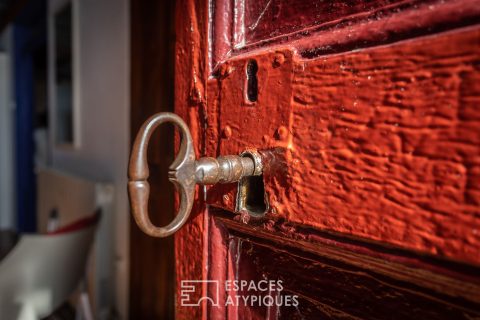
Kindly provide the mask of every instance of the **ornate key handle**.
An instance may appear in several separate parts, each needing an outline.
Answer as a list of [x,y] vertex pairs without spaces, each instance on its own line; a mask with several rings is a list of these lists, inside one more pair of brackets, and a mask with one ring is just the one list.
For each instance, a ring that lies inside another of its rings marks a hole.
[[[192,138],[187,125],[181,118],[172,113],[159,113],[149,118],[141,127],[134,142],[130,159],[128,188],[132,212],[137,224],[143,232],[154,237],[166,237],[174,233],[187,221],[192,208],[196,184],[205,184],[228,183],[239,181],[242,177],[262,174],[262,164],[260,156],[254,151],[246,151],[240,156],[233,155],[215,158],[205,157],[195,160],[195,156]],[[169,169],[169,179],[175,186],[180,195],[180,201],[179,210],[173,221],[165,227],[158,227],[152,224],[148,214],[148,202],[150,190],[148,181],[149,173],[147,158],[148,143],[153,132],[160,124],[170,122],[179,128],[182,136],[182,140],[178,154]]]

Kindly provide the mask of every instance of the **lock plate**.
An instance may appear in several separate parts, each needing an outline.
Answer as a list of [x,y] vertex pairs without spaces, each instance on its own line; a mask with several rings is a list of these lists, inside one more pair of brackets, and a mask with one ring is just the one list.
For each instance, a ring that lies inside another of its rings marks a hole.
[[[293,70],[293,53],[286,49],[244,57],[232,58],[220,66],[216,72],[216,77],[209,80],[207,89],[209,98],[207,110],[206,151],[208,155],[231,154],[237,154],[251,147],[260,150],[276,149],[278,153],[286,153],[291,143],[291,133],[292,115],[291,106]],[[226,210],[239,213],[245,206],[239,205],[243,201],[237,197],[243,193],[238,190],[239,185],[217,185],[209,187],[207,194],[207,204]],[[278,185],[266,173],[262,178],[267,206],[271,210],[270,199]],[[255,96],[252,92],[252,80],[256,85],[256,101],[251,101],[248,96]],[[256,62],[256,72],[250,72],[252,61]],[[257,77],[253,81],[252,76]]]

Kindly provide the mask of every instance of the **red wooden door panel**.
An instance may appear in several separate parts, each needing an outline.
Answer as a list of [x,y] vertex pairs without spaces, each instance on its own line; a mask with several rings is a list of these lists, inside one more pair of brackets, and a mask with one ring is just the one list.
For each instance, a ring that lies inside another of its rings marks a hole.
[[[333,1],[329,2],[265,1],[185,1],[177,4],[177,30],[175,111],[189,123],[198,156],[237,154],[249,148],[258,149],[264,157],[264,176],[246,187],[247,197],[243,198],[238,183],[198,189],[191,220],[175,236],[177,274],[177,319],[223,319],[418,318],[439,319],[480,317],[480,108],[480,30],[478,26],[480,7],[476,1]],[[225,303],[232,294],[222,286],[230,280],[262,280],[283,280],[283,293],[297,295],[299,306],[256,306]],[[220,304],[203,303],[196,307],[182,305],[182,282],[186,280],[215,280],[222,284],[219,291],[212,282],[205,282],[192,294],[194,300],[218,292]]]
[[[478,68],[480,39],[479,29],[473,28],[378,48],[309,60],[295,58],[290,51],[278,48],[274,51],[233,59],[226,62],[231,73],[210,88],[220,91],[217,100],[210,100],[207,110],[208,130],[212,130],[209,154],[235,154],[246,148],[255,147],[261,150],[275,150],[276,169],[265,171],[265,188],[272,218],[387,242],[401,246],[470,262],[480,263],[479,229],[480,136],[477,104],[480,93]],[[244,93],[245,64],[253,58],[258,64],[259,99],[254,106],[242,105]],[[209,193],[211,204],[235,212],[236,186],[216,185]],[[226,125],[233,129],[230,139],[218,139]],[[277,67],[273,61],[280,55],[284,63]],[[225,189],[232,201],[224,203]],[[285,128],[286,135],[280,137],[279,132]]]

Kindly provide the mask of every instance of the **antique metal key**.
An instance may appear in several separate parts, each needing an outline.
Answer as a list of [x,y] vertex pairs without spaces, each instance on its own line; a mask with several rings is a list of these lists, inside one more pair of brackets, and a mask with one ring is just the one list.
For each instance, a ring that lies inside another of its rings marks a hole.
[[[239,156],[233,155],[222,156],[217,158],[205,157],[195,160],[193,141],[187,125],[181,118],[172,113],[158,113],[147,120],[140,129],[134,142],[130,159],[128,189],[132,211],[137,224],[143,232],[154,237],[166,237],[174,233],[187,221],[192,208],[196,183],[206,185],[220,183],[230,183],[238,181],[245,176],[262,175],[262,163],[261,158],[257,152],[252,150],[247,150]],[[169,169],[169,179],[175,186],[180,195],[180,201],[179,210],[173,221],[165,227],[154,226],[148,216],[148,201],[150,189],[148,181],[149,173],[147,158],[148,143],[153,132],[161,123],[173,122],[180,129],[182,140],[178,154]]]

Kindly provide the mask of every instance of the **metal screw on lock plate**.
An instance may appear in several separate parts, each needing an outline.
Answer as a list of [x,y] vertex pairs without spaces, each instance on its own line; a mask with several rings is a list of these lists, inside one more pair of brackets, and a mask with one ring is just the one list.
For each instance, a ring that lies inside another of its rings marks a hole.
[[[262,174],[262,163],[260,155],[255,151],[246,150],[241,156],[232,155],[222,156],[217,158],[205,157],[195,160],[195,156],[192,139],[188,127],[182,119],[173,113],[158,113],[147,120],[140,129],[134,142],[130,159],[128,189],[133,215],[137,224],[143,232],[154,237],[166,237],[177,231],[187,220],[192,208],[196,183],[204,185],[210,184],[235,182],[246,176],[257,176]],[[147,180],[149,176],[147,157],[148,143],[153,132],[160,124],[168,122],[175,124],[181,130],[182,140],[178,154],[169,169],[169,179],[175,186],[180,195],[180,203],[179,210],[173,221],[165,227],[154,226],[148,216],[148,201],[150,188]]]

